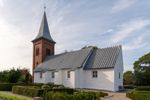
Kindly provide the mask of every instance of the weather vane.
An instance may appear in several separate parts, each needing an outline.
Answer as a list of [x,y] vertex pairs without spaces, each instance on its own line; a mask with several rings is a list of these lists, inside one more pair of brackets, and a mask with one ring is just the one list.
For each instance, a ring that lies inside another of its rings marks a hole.
[[44,1],[44,12],[46,9],[46,5],[45,0]]

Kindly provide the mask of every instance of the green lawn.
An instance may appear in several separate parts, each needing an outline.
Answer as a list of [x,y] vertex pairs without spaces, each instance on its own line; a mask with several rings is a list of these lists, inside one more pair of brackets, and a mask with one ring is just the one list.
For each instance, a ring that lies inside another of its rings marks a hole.
[[0,99],[13,100],[31,100],[29,99],[28,99],[24,97],[19,97],[9,94],[4,93],[0,93]]

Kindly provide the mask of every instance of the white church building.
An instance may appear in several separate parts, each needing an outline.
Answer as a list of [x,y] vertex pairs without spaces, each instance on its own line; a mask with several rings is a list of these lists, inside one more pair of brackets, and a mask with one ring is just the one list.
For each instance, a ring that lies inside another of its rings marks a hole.
[[79,50],[64,53],[55,55],[55,46],[56,42],[51,37],[45,11],[43,17],[41,24],[39,32],[36,38],[32,41],[33,43],[33,67],[34,83],[52,83],[56,84],[63,85],[66,87],[75,88],[95,89],[102,90],[115,91],[119,91],[123,86],[123,65],[122,48],[120,45],[118,46],[104,48],[100,48],[92,46],[85,47]]

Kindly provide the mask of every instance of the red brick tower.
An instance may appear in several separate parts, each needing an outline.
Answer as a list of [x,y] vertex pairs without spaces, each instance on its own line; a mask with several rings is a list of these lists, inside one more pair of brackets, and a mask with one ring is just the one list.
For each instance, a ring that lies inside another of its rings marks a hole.
[[37,68],[37,65],[43,62],[47,55],[48,56],[54,55],[55,49],[55,43],[56,43],[52,38],[50,34],[50,33],[47,20],[45,11],[43,17],[41,24],[39,32],[35,39],[31,42],[33,42],[33,72],[36,66]]

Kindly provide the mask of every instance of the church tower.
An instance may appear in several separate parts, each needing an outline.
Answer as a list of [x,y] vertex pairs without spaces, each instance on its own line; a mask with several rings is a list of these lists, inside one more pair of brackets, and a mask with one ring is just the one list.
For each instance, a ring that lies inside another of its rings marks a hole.
[[45,10],[44,13],[41,24],[38,34],[34,40],[32,41],[33,43],[33,71],[37,65],[43,62],[46,57],[46,56],[50,56],[54,55],[55,49],[55,43],[56,43],[52,38],[50,34],[49,28],[46,15],[46,14]]

